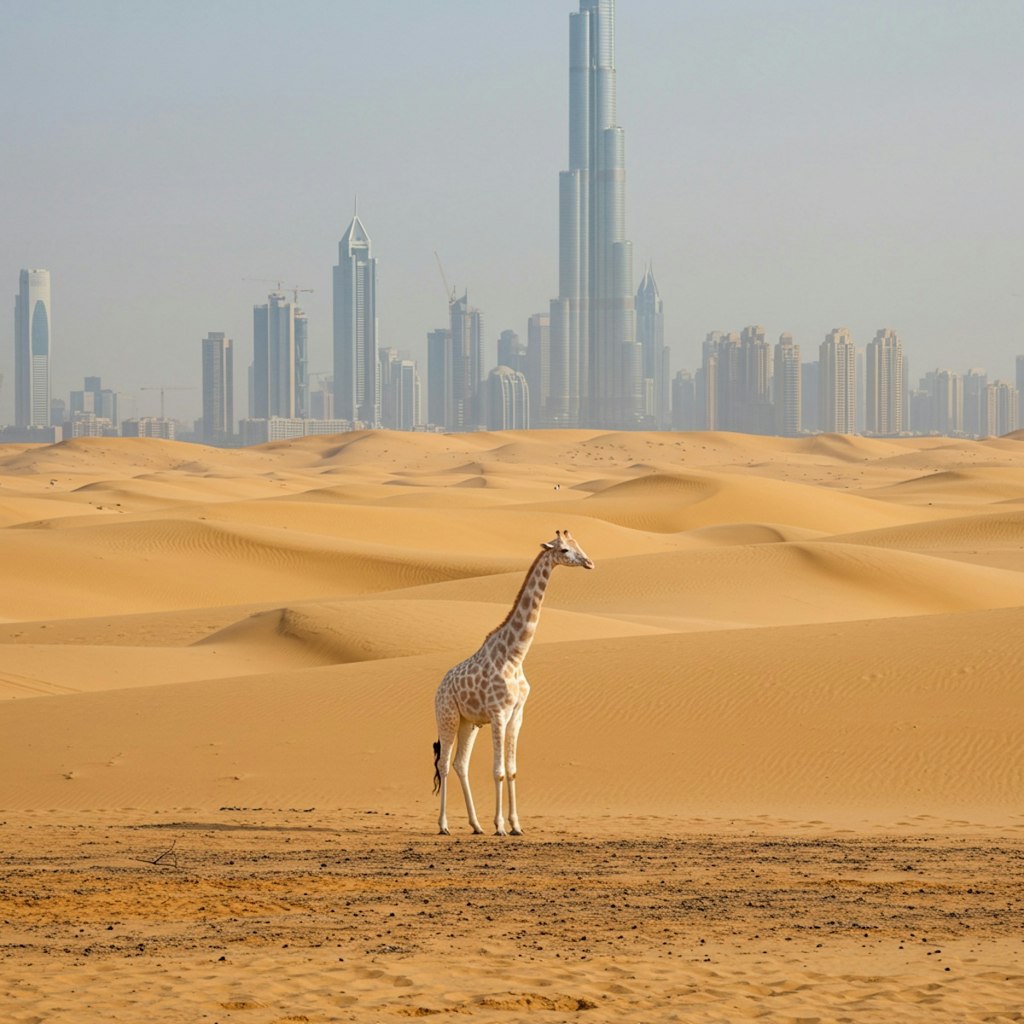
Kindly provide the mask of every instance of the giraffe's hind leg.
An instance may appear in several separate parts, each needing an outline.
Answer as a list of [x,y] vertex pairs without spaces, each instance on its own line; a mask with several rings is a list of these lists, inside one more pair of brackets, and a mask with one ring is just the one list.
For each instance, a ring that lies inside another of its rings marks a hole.
[[440,806],[438,823],[439,834],[446,835],[450,834],[447,817],[447,782],[451,764],[451,757],[457,733],[458,717],[447,714],[437,713],[438,740],[435,760],[437,775],[437,789],[440,795]]

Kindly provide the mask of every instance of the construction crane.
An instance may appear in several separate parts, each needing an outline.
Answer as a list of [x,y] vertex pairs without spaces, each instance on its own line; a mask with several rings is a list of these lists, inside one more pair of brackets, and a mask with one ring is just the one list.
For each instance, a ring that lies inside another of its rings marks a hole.
[[304,288],[297,286],[284,286],[282,280],[268,279],[243,278],[242,280],[251,282],[275,284],[275,291],[291,291],[293,294],[293,301],[296,306],[298,305],[298,295],[301,293],[314,293],[314,288]]
[[450,287],[438,252],[435,249],[434,254],[442,281],[447,301],[450,307],[456,300],[456,290],[454,286]]
[[155,390],[160,392],[160,418],[165,419],[165,391],[196,390],[196,386],[153,385],[155,386],[142,386],[139,390],[146,391],[153,391]]

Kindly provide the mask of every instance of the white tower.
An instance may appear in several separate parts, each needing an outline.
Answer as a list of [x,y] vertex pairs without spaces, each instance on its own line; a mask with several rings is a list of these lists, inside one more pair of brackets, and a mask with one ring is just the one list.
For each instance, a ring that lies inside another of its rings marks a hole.
[[15,422],[18,427],[48,426],[50,421],[51,383],[51,350],[52,328],[50,277],[49,271],[41,269],[23,269],[20,273],[15,309]]

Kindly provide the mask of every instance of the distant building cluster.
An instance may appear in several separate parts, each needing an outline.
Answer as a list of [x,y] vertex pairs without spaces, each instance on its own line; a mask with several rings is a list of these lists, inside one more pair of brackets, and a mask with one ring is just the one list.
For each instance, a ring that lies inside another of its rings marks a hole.
[[897,331],[883,327],[863,349],[858,349],[848,328],[832,329],[817,348],[818,360],[802,362],[800,347],[789,333],[782,333],[773,348],[767,341],[763,326],[745,327],[741,333],[710,332],[704,339],[702,365],[693,373],[680,369],[672,381],[672,428],[678,430],[722,430],[788,436],[821,432],[889,436],[936,434],[975,437],[1005,434],[1021,426],[1024,389],[1024,355],[1016,358],[1016,381],[990,380],[984,369],[971,369],[962,374],[949,369],[935,369],[920,378],[917,388],[911,388],[908,361]]
[[65,401],[51,396],[52,322],[49,271],[22,269],[15,307],[15,424],[0,430],[0,440],[53,441],[64,437],[122,435],[187,439],[227,447],[357,429],[460,431],[580,427],[607,429],[718,430],[789,436],[818,432],[896,436],[913,433],[982,436],[1013,431],[1021,424],[1024,356],[1017,357],[1015,381],[990,380],[983,369],[929,371],[913,388],[903,343],[895,330],[883,327],[860,349],[847,328],[834,328],[816,346],[817,359],[803,360],[798,340],[784,332],[772,346],[761,325],[707,333],[696,370],[671,372],[662,299],[650,264],[634,291],[632,243],[626,238],[624,130],[616,121],[615,0],[582,0],[570,17],[568,168],[559,174],[558,290],[545,311],[529,315],[525,341],[511,328],[499,332],[495,351],[486,335],[483,312],[448,286],[447,323],[426,332],[426,365],[422,369],[407,351],[380,344],[377,258],[357,210],[342,236],[333,273],[332,370],[310,371],[310,324],[298,300],[303,288],[276,289],[254,308],[245,415],[236,406],[234,340],[215,330],[200,340],[202,417],[190,426],[165,417],[164,392],[182,387],[160,386],[160,417],[125,416],[125,400],[92,376]]

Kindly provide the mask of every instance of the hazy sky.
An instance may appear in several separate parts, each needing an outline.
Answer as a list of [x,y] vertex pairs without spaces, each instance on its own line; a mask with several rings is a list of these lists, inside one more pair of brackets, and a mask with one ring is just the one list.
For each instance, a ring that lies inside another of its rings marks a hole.
[[[331,272],[355,197],[379,260],[380,341],[425,357],[425,332],[447,322],[447,306],[433,251],[440,252],[449,280],[484,312],[491,365],[501,329],[518,330],[557,293],[557,175],[567,162],[568,17],[575,0],[440,0],[243,2],[0,0],[0,293],[7,291],[0,421],[13,416],[13,300],[22,266],[52,271],[55,397],[96,373],[113,389],[130,393],[145,384],[196,385],[197,391],[168,394],[168,414],[187,418],[199,414],[200,338],[223,330],[236,340],[236,415],[245,415],[244,370],[252,356],[251,310],[277,280],[315,290],[300,298],[310,317],[311,371],[331,371]],[[617,37],[619,117],[627,142],[627,231],[636,252],[635,280],[651,259],[664,302],[674,368],[695,366],[705,332],[762,323],[771,339],[790,330],[810,360],[828,329],[846,324],[862,346],[881,325],[897,328],[909,353],[913,379],[935,366],[985,366],[993,376],[1012,376],[1014,355],[1024,352],[1024,4],[1017,0],[618,0]],[[141,392],[138,413],[157,413],[157,393]]]

